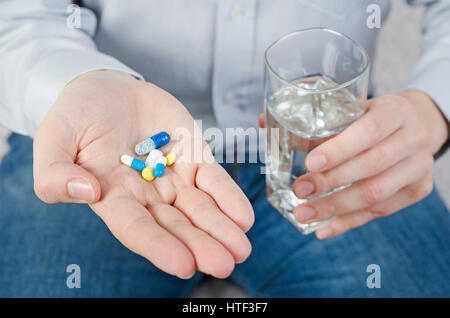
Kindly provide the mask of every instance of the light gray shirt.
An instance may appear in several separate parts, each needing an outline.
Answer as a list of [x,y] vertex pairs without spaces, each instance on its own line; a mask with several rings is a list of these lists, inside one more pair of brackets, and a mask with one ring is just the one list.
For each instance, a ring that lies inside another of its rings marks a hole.
[[[189,109],[194,118],[203,120],[203,128],[211,126],[244,128],[257,126],[257,116],[263,111],[263,98],[264,50],[275,40],[287,33],[300,29],[320,26],[337,30],[351,37],[365,47],[372,59],[378,28],[367,28],[368,4],[378,4],[381,10],[381,22],[389,11],[389,0],[163,0],[81,0],[81,12],[79,29],[75,18],[76,11],[69,0],[0,0],[0,122],[16,132],[32,136],[64,86],[78,75],[95,69],[111,69],[124,71],[153,83],[170,92]],[[427,4],[427,11],[424,19],[421,57],[406,87],[419,89],[430,95],[441,108],[445,115],[450,118],[450,1],[410,0],[409,4]]]

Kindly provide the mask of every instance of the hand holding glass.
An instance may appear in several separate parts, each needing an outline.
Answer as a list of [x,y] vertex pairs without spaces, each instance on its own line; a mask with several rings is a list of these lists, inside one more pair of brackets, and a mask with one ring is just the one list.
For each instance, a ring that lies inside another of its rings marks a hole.
[[294,32],[283,37],[271,45],[265,52],[265,125],[267,129],[266,158],[266,177],[268,201],[303,234],[311,233],[328,221],[303,224],[296,221],[292,211],[298,205],[343,189],[346,185],[307,199],[300,199],[291,191],[294,180],[307,172],[304,162],[307,154],[317,146],[339,133],[364,114],[366,110],[367,92],[369,73],[369,57],[361,46],[343,34],[324,28],[314,28]]

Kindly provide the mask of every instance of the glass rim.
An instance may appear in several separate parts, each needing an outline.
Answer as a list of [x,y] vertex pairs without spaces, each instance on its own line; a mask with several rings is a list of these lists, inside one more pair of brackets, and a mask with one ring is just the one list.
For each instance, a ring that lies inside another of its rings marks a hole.
[[[264,53],[265,64],[268,70],[279,80],[288,86],[298,90],[302,90],[309,94],[316,93],[324,93],[331,92],[337,90],[342,89],[349,86],[354,82],[358,80],[368,69],[370,64],[370,58],[365,49],[357,42],[348,36],[342,33],[328,28],[322,27],[313,27],[311,28],[301,29],[286,34],[273,42],[267,48]],[[361,52],[365,59],[365,63],[361,71],[355,76],[349,80],[335,87],[327,89],[311,89],[300,87],[294,84],[280,75],[274,70],[269,62],[268,58],[268,54],[270,50],[280,42],[292,36],[302,33],[306,33],[311,31],[324,31],[333,34],[350,41],[357,49]]]

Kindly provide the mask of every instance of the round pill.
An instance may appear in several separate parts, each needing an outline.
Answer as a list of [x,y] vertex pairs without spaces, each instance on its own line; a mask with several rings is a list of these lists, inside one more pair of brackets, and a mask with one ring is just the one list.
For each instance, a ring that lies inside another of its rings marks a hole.
[[142,170],[142,175],[143,179],[148,180],[146,181],[151,181],[156,178],[155,177],[153,173],[153,168],[149,167],[147,167]]
[[167,166],[170,166],[174,164],[176,159],[176,157],[175,153],[170,152],[172,153],[167,154],[166,158],[167,160]]

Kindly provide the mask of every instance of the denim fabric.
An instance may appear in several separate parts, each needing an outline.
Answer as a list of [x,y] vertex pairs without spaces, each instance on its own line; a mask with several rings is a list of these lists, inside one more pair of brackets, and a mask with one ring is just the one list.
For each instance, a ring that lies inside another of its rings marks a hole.
[[[187,281],[165,274],[143,258],[130,251],[114,238],[103,222],[87,205],[71,204],[62,204],[48,205],[39,200],[34,194],[32,170],[32,142],[30,138],[13,134],[9,139],[11,149],[0,165],[0,297],[170,297],[187,296],[202,276],[198,275]],[[79,264],[81,271],[81,289],[66,287],[66,280],[70,273],[66,273],[66,267],[70,264]]]
[[[363,226],[331,239],[320,241],[313,235],[300,235],[294,227],[270,206],[266,199],[264,180],[257,167],[248,165],[240,169],[240,184],[253,205],[255,213],[255,224],[248,234],[253,246],[252,254],[245,263],[238,265],[231,278],[251,295],[263,297],[450,297],[450,215],[446,207],[435,190],[425,199],[388,217],[377,219]],[[365,283],[370,274],[366,270],[369,264],[378,264],[381,270],[381,288],[369,289]]]
[[[245,290],[250,296],[291,297],[383,297],[399,296],[411,297],[450,296],[450,220],[448,211],[435,190],[422,201],[389,217],[376,220],[364,226],[332,239],[320,241],[312,235],[303,236],[266,202],[264,175],[260,175],[259,164],[239,165],[236,175],[241,186],[253,204],[256,216],[255,224],[248,234],[253,246],[252,254],[247,261],[236,266],[230,280]],[[86,205],[66,204],[47,205],[38,200],[33,191],[32,164],[32,139],[13,134],[9,140],[12,149],[5,157],[0,165],[0,297],[176,297],[189,295],[205,275],[196,274],[192,279],[185,281],[163,273],[143,258],[129,251],[115,239],[100,219]],[[66,267],[70,264],[78,264],[81,269],[81,288],[70,289],[66,285]],[[369,264],[379,264],[381,271],[381,288],[369,289],[366,285],[367,274],[366,269]]]

